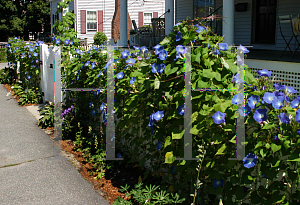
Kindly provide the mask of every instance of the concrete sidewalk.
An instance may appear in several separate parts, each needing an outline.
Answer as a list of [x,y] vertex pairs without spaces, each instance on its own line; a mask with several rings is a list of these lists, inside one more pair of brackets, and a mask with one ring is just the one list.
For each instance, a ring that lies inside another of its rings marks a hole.
[[[39,115],[37,111],[38,106],[33,106],[27,108],[18,106],[18,104],[11,95],[7,96],[7,90],[0,84],[0,142],[0,184],[0,204],[60,204],[65,205],[78,204],[83,205],[87,204],[108,205],[109,203],[93,189],[89,182],[85,180],[77,170],[66,158],[62,156],[60,149],[53,147],[53,143],[47,134],[37,126],[37,120],[40,116],[33,117],[32,115]],[[31,114],[28,110],[31,110]]]

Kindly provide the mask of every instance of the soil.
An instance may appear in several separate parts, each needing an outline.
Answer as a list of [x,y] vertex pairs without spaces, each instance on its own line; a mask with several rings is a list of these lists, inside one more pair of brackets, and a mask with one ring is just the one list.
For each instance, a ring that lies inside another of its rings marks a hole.
[[[139,176],[143,177],[144,171],[139,169],[137,165],[133,167],[125,167],[124,163],[107,161],[108,164],[114,167],[105,171],[105,178],[103,175],[102,179],[96,179],[97,172],[95,174],[94,164],[91,164],[86,161],[85,160],[82,153],[74,150],[76,145],[70,140],[62,140],[62,155],[71,161],[73,165],[88,182],[92,185],[94,190],[104,197],[107,202],[112,205],[113,203],[119,196],[126,200],[130,200],[131,196],[127,197],[124,193],[120,192],[119,189],[126,184],[130,186],[129,191],[133,188],[135,184],[138,184],[138,180]],[[147,177],[147,179],[143,181],[143,185],[155,184],[156,185],[160,184],[161,180],[156,178]],[[53,142],[54,136],[53,131],[53,127],[48,127],[45,129],[43,129]],[[16,100],[19,104],[19,97],[15,95],[9,84],[2,84],[12,95]],[[37,105],[35,104],[28,104],[23,106]],[[134,199],[134,205],[138,204]]]

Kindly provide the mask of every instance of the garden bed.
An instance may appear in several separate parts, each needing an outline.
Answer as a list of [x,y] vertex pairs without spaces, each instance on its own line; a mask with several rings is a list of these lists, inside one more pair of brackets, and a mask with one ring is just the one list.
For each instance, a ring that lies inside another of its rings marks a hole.
[[8,92],[10,92],[14,99],[18,102],[19,106],[24,107],[26,106],[39,105],[35,103],[36,104],[31,104],[21,105],[19,101],[20,97],[14,94],[16,93],[11,89],[11,85],[9,84],[3,84],[3,88],[4,86]]

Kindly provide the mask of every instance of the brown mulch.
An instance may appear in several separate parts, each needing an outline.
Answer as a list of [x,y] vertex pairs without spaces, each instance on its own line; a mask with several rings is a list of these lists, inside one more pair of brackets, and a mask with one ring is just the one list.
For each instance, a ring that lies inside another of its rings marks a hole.
[[19,104],[19,106],[24,107],[25,106],[29,106],[36,105],[38,104],[31,104],[21,105],[19,102],[19,96],[15,95],[15,92],[11,89],[11,85],[9,84],[3,84],[3,88],[4,86],[9,93],[10,91],[14,99],[16,99],[16,100]]

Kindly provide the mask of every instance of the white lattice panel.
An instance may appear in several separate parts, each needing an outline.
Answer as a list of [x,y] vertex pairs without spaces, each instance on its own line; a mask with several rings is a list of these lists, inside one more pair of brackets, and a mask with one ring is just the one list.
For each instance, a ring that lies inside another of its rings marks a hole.
[[[300,70],[299,68],[299,72],[290,72],[282,70],[282,71],[267,69],[271,71],[272,71],[271,78],[277,81],[282,81],[280,82],[275,82],[275,83],[283,85],[290,86],[296,89],[297,91],[298,92],[293,95],[296,96],[300,95]],[[251,69],[254,73],[254,75],[257,79],[259,76],[257,73],[258,70],[263,70],[261,69],[255,68],[251,68]]]

